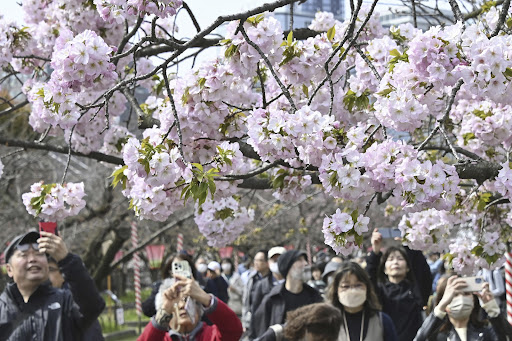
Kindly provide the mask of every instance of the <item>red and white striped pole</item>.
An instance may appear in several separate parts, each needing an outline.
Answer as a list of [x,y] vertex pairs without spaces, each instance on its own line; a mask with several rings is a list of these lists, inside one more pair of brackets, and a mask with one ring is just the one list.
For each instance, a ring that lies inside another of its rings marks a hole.
[[183,234],[179,233],[178,232],[177,239],[177,252],[181,252],[183,249]]
[[510,252],[510,246],[506,255],[505,273],[506,291],[506,303],[507,319],[510,324],[512,324],[512,252]]
[[[135,252],[133,256],[134,266],[134,278],[135,300],[136,312],[140,319],[142,314],[141,301],[141,295],[140,272],[140,257],[138,252]],[[136,248],[138,245],[137,226],[135,222],[131,222],[131,234],[132,248]]]

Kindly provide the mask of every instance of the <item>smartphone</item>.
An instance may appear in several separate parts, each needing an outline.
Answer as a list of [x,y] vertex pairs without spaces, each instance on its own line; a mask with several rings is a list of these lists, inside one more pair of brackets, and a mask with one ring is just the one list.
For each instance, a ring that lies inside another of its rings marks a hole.
[[477,292],[481,291],[484,283],[484,279],[483,278],[478,276],[473,276],[475,277],[463,277],[467,285],[467,287],[463,288],[462,291],[467,292]]
[[175,275],[179,275],[188,278],[192,278],[192,274],[190,266],[188,262],[183,260],[177,261],[176,260],[172,262],[172,274]]
[[39,232],[41,233],[42,231],[51,233],[57,235],[58,235],[57,224],[56,222],[39,222]]

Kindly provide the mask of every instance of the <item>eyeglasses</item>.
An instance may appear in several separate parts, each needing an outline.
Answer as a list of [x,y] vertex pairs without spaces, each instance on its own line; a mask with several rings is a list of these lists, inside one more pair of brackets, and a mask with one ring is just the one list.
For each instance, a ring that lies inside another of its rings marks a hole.
[[342,284],[338,286],[338,289],[342,291],[345,291],[351,289],[355,289],[360,290],[364,288],[364,284],[360,283],[358,284],[350,285]]
[[21,244],[16,246],[16,249],[22,252],[24,252],[28,251],[30,247],[35,251],[39,252],[39,247],[38,243],[28,243],[24,244]]

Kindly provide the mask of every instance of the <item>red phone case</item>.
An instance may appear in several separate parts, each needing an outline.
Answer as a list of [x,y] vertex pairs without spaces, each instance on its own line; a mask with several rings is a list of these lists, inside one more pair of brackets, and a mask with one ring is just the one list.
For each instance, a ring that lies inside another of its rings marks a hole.
[[43,231],[46,232],[52,233],[56,235],[58,234],[57,227],[57,223],[55,222],[39,222],[39,232]]

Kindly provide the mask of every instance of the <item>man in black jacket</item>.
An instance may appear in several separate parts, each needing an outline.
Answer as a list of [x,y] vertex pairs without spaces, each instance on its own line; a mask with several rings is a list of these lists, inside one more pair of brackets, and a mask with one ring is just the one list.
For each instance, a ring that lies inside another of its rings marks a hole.
[[[273,328],[282,330],[282,325],[285,321],[286,313],[309,304],[322,302],[323,300],[319,292],[315,289],[304,283],[308,278],[304,278],[306,262],[306,252],[297,250],[289,250],[280,256],[278,260],[279,271],[285,279],[285,282],[277,285],[266,295],[253,316],[251,323],[251,339],[270,333],[269,338],[262,338],[265,340],[275,339],[275,334],[279,332]],[[272,329],[266,330],[270,327]]]
[[[0,296],[0,341],[29,340],[56,341],[81,340],[83,331],[96,319],[104,308],[105,303],[99,294],[92,280],[79,257],[68,252],[66,245],[61,238],[51,233],[32,231],[15,237],[4,252],[8,277],[12,278],[14,282],[8,284],[4,291]],[[54,258],[70,287],[70,291],[53,288],[49,280],[49,268],[46,254]]]

